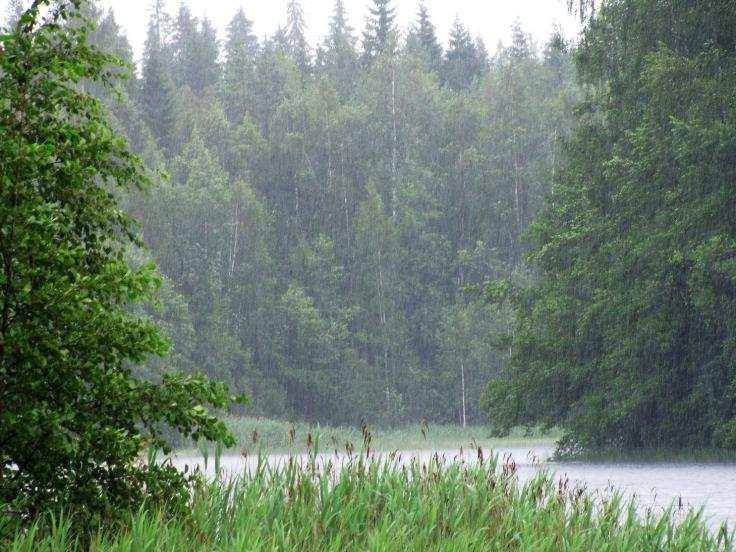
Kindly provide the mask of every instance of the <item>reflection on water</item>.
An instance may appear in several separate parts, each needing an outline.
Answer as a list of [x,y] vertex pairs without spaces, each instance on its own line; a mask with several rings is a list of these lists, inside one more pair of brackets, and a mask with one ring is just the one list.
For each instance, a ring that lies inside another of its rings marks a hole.
[[[636,497],[641,511],[649,509],[657,513],[673,504],[683,512],[690,508],[703,508],[705,516],[713,528],[726,521],[731,529],[736,525],[736,464],[722,463],[603,463],[569,462],[560,463],[544,461],[554,452],[551,447],[497,449],[493,451],[503,463],[505,458],[513,458],[520,482],[527,481],[542,469],[553,471],[556,479],[569,478],[571,486],[578,485],[599,496],[610,494],[615,488],[628,497]],[[448,462],[477,462],[476,450],[461,450],[423,451],[402,451],[396,455],[395,462],[405,464],[415,459],[426,463],[436,455]],[[220,463],[223,477],[236,476],[255,469],[259,459],[254,456],[227,455],[221,458]],[[175,466],[192,468],[198,467],[210,474],[214,473],[214,462],[211,457],[205,471],[202,456],[179,456],[174,459]],[[317,455],[316,463],[319,467],[330,461],[337,468],[349,458],[345,453]],[[289,461],[290,455],[274,454],[266,459],[271,466],[283,465]],[[306,466],[308,455],[296,455],[295,460]],[[375,459],[387,458],[388,454],[377,453]]]

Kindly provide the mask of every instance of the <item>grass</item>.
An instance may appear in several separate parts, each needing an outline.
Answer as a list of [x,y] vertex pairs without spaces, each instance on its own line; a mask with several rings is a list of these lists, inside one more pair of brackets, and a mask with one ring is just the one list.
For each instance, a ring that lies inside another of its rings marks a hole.
[[[486,449],[534,446],[552,446],[560,436],[559,432],[542,433],[534,431],[515,430],[509,437],[498,439],[489,437],[488,427],[476,426],[465,428],[452,425],[434,425],[414,424],[392,429],[371,429],[371,449],[377,451],[451,450],[476,444]],[[269,419],[246,417],[226,417],[225,422],[236,438],[238,451],[245,450],[250,453],[262,450],[272,453],[302,453],[307,451],[307,435],[319,435],[322,448],[327,450],[336,449],[344,451],[346,443],[350,443],[360,449],[364,440],[362,428],[335,427],[286,422]]]
[[[519,431],[507,440],[490,439],[482,428],[433,427],[419,426],[375,432],[365,429],[313,427],[259,419],[234,418],[227,421],[241,443],[248,442],[260,451],[258,466],[232,479],[202,477],[193,490],[188,509],[177,514],[151,505],[122,515],[121,521],[94,532],[80,532],[72,517],[46,515],[0,544],[0,549],[12,552],[77,552],[240,551],[281,550],[312,551],[393,550],[646,551],[657,550],[696,551],[725,551],[734,549],[734,535],[725,525],[714,531],[699,511],[680,512],[674,507],[660,513],[637,508],[636,502],[616,495],[591,494],[541,470],[532,480],[520,484],[514,462],[503,463],[483,449],[553,443],[555,435],[527,435]],[[375,456],[370,451],[452,449],[472,443],[478,462],[446,462],[437,454],[427,461],[412,460],[407,464],[397,452]],[[355,448],[339,465],[318,455],[320,444],[328,449],[351,442]],[[267,452],[292,452],[289,462],[268,463]]]
[[280,467],[270,466],[264,459],[251,474],[225,482],[216,479],[201,483],[193,493],[188,513],[172,517],[162,510],[144,508],[127,516],[122,524],[91,535],[83,547],[73,533],[71,520],[62,518],[41,520],[20,532],[3,548],[12,552],[109,551],[241,551],[278,550],[317,551],[370,550],[405,550],[636,551],[670,550],[685,551],[732,550],[734,537],[725,530],[710,532],[699,513],[692,511],[676,524],[673,513],[637,515],[635,504],[615,495],[605,500],[592,498],[583,491],[558,484],[545,472],[523,485],[519,485],[513,464],[503,465],[495,458],[472,464],[447,464],[438,460],[401,466],[395,457],[367,463],[364,454],[358,454],[339,469],[329,464],[320,468],[312,458],[301,464],[295,461]]

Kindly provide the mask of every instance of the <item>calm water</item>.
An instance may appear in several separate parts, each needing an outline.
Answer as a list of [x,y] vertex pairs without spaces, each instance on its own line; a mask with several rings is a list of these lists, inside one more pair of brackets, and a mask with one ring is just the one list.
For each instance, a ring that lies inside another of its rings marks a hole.
[[[510,455],[516,464],[520,481],[527,481],[543,468],[555,473],[555,479],[568,478],[571,486],[579,485],[598,495],[609,495],[614,487],[628,497],[637,497],[641,512],[650,509],[658,513],[674,503],[677,508],[681,503],[683,511],[689,508],[702,508],[711,527],[717,527],[727,521],[730,529],[736,526],[736,464],[718,463],[593,463],[580,462],[556,463],[544,461],[554,450],[549,447],[524,448],[497,449],[492,452],[498,454],[501,460]],[[225,456],[220,460],[224,477],[238,475],[255,468],[257,461],[256,457]],[[476,462],[476,452],[472,450],[444,450],[437,453],[447,461]],[[427,462],[436,452],[425,451],[403,451],[396,460],[404,464],[415,458]],[[202,456],[176,456],[175,461],[176,466],[205,469]],[[317,463],[321,465],[329,461],[338,466],[348,458],[343,454],[324,454],[317,457]],[[272,466],[281,465],[289,460],[287,455],[271,455],[267,459]],[[206,472],[214,473],[213,461],[211,457]],[[306,456],[297,456],[298,461],[306,462]]]

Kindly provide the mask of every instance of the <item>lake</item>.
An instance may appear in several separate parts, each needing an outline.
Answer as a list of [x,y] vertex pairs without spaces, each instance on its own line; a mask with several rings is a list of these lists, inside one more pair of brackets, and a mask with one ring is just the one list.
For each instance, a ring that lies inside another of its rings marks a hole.
[[[736,463],[692,462],[553,462],[545,460],[551,456],[554,449],[550,446],[495,448],[492,454],[498,454],[501,462],[511,457],[516,465],[520,482],[527,481],[543,469],[553,472],[556,480],[568,478],[570,487],[579,486],[598,496],[610,495],[615,488],[627,497],[637,497],[640,512],[650,509],[659,513],[672,504],[683,513],[690,508],[702,508],[710,526],[716,528],[726,521],[731,530],[736,524]],[[434,451],[401,451],[396,458],[397,463],[403,464],[415,459],[425,463],[437,454],[448,462],[477,462],[477,452],[471,449]],[[228,477],[240,475],[256,467],[259,458],[254,456],[224,455],[221,459],[222,477]],[[192,469],[197,467],[209,474],[214,474],[214,462],[211,456],[205,471],[202,456],[180,454],[174,457],[174,464],[183,469],[185,465]],[[317,454],[317,466],[329,462],[338,467],[349,458],[345,453]],[[284,454],[268,455],[268,462],[273,466],[284,465],[291,456]],[[308,457],[304,454],[293,456],[297,461],[306,464]],[[375,453],[375,459],[388,458],[388,453]],[[484,451],[485,457],[489,457],[490,451]]]

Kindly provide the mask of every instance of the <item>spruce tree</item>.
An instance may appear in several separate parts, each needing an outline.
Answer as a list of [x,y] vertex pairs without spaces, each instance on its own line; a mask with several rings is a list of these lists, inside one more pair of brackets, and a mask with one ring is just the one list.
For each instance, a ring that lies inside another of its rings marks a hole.
[[354,49],[355,43],[355,38],[353,34],[353,30],[349,25],[343,0],[335,0],[333,12],[330,22],[329,32],[325,42],[325,48],[330,58],[339,66],[343,65],[342,61],[355,58],[355,53]]
[[175,119],[175,87],[171,72],[173,61],[170,51],[164,41],[165,14],[162,9],[162,0],[157,0],[153,7],[149,23],[147,37],[144,48],[142,68],[142,76],[140,84],[140,98],[141,110],[150,130],[160,146],[167,151],[173,153],[174,147],[173,139]]
[[430,70],[439,72],[442,64],[442,48],[437,39],[435,27],[431,21],[428,10],[423,0],[420,3],[417,23],[411,37],[412,47],[416,49],[418,54],[423,58]]
[[197,35],[197,43],[195,61],[193,69],[194,74],[193,87],[194,91],[200,91],[210,86],[217,84],[220,74],[220,67],[218,63],[219,51],[219,44],[216,30],[208,19],[204,18],[201,23],[199,32]]
[[191,85],[195,77],[193,67],[196,56],[197,41],[197,22],[187,5],[182,2],[179,7],[176,17],[173,24],[173,38],[171,43],[174,60],[174,75],[178,85],[187,84]]
[[366,26],[363,35],[363,58],[364,62],[369,64],[378,57],[382,55],[393,55],[396,50],[398,39],[395,24],[395,10],[391,4],[391,0],[373,0],[373,4],[369,9],[369,15],[366,22]]
[[308,70],[310,63],[310,59],[309,46],[305,36],[306,24],[304,20],[303,11],[301,4],[299,0],[289,0],[287,7],[287,16],[286,37],[287,51],[296,62],[298,66],[303,73]]
[[472,84],[474,80],[482,74],[483,66],[478,50],[468,31],[460,20],[456,18],[451,31],[448,49],[446,53],[444,77],[446,82],[451,88],[458,89],[466,88]]
[[[714,447],[736,450],[736,421],[734,344],[736,340],[736,207],[734,148],[736,141],[736,49],[736,12],[731,1],[664,3],[653,0],[634,2],[604,2],[593,23],[587,26],[576,56],[578,73],[589,95],[577,110],[578,124],[564,146],[552,194],[530,230],[532,250],[527,257],[540,277],[527,288],[491,287],[493,299],[509,298],[516,312],[509,361],[500,377],[491,384],[486,402],[495,428],[543,425],[565,428],[562,446],[568,452]],[[511,54],[528,68],[536,61],[520,32]]]
[[515,58],[520,59],[529,58],[532,54],[532,48],[529,37],[524,31],[519,21],[516,21],[512,26],[512,43],[508,50],[509,55]]
[[348,90],[353,80],[357,59],[355,48],[355,38],[347,20],[346,13],[343,0],[336,0],[331,18],[329,32],[324,44],[324,60],[323,64],[334,81],[341,83],[344,90]]
[[226,112],[231,121],[239,123],[247,111],[252,83],[254,76],[255,59],[259,52],[259,46],[258,41],[252,31],[252,22],[247,19],[241,7],[236,13],[227,28],[227,39],[225,45],[225,54],[226,58],[223,71],[223,97]]

